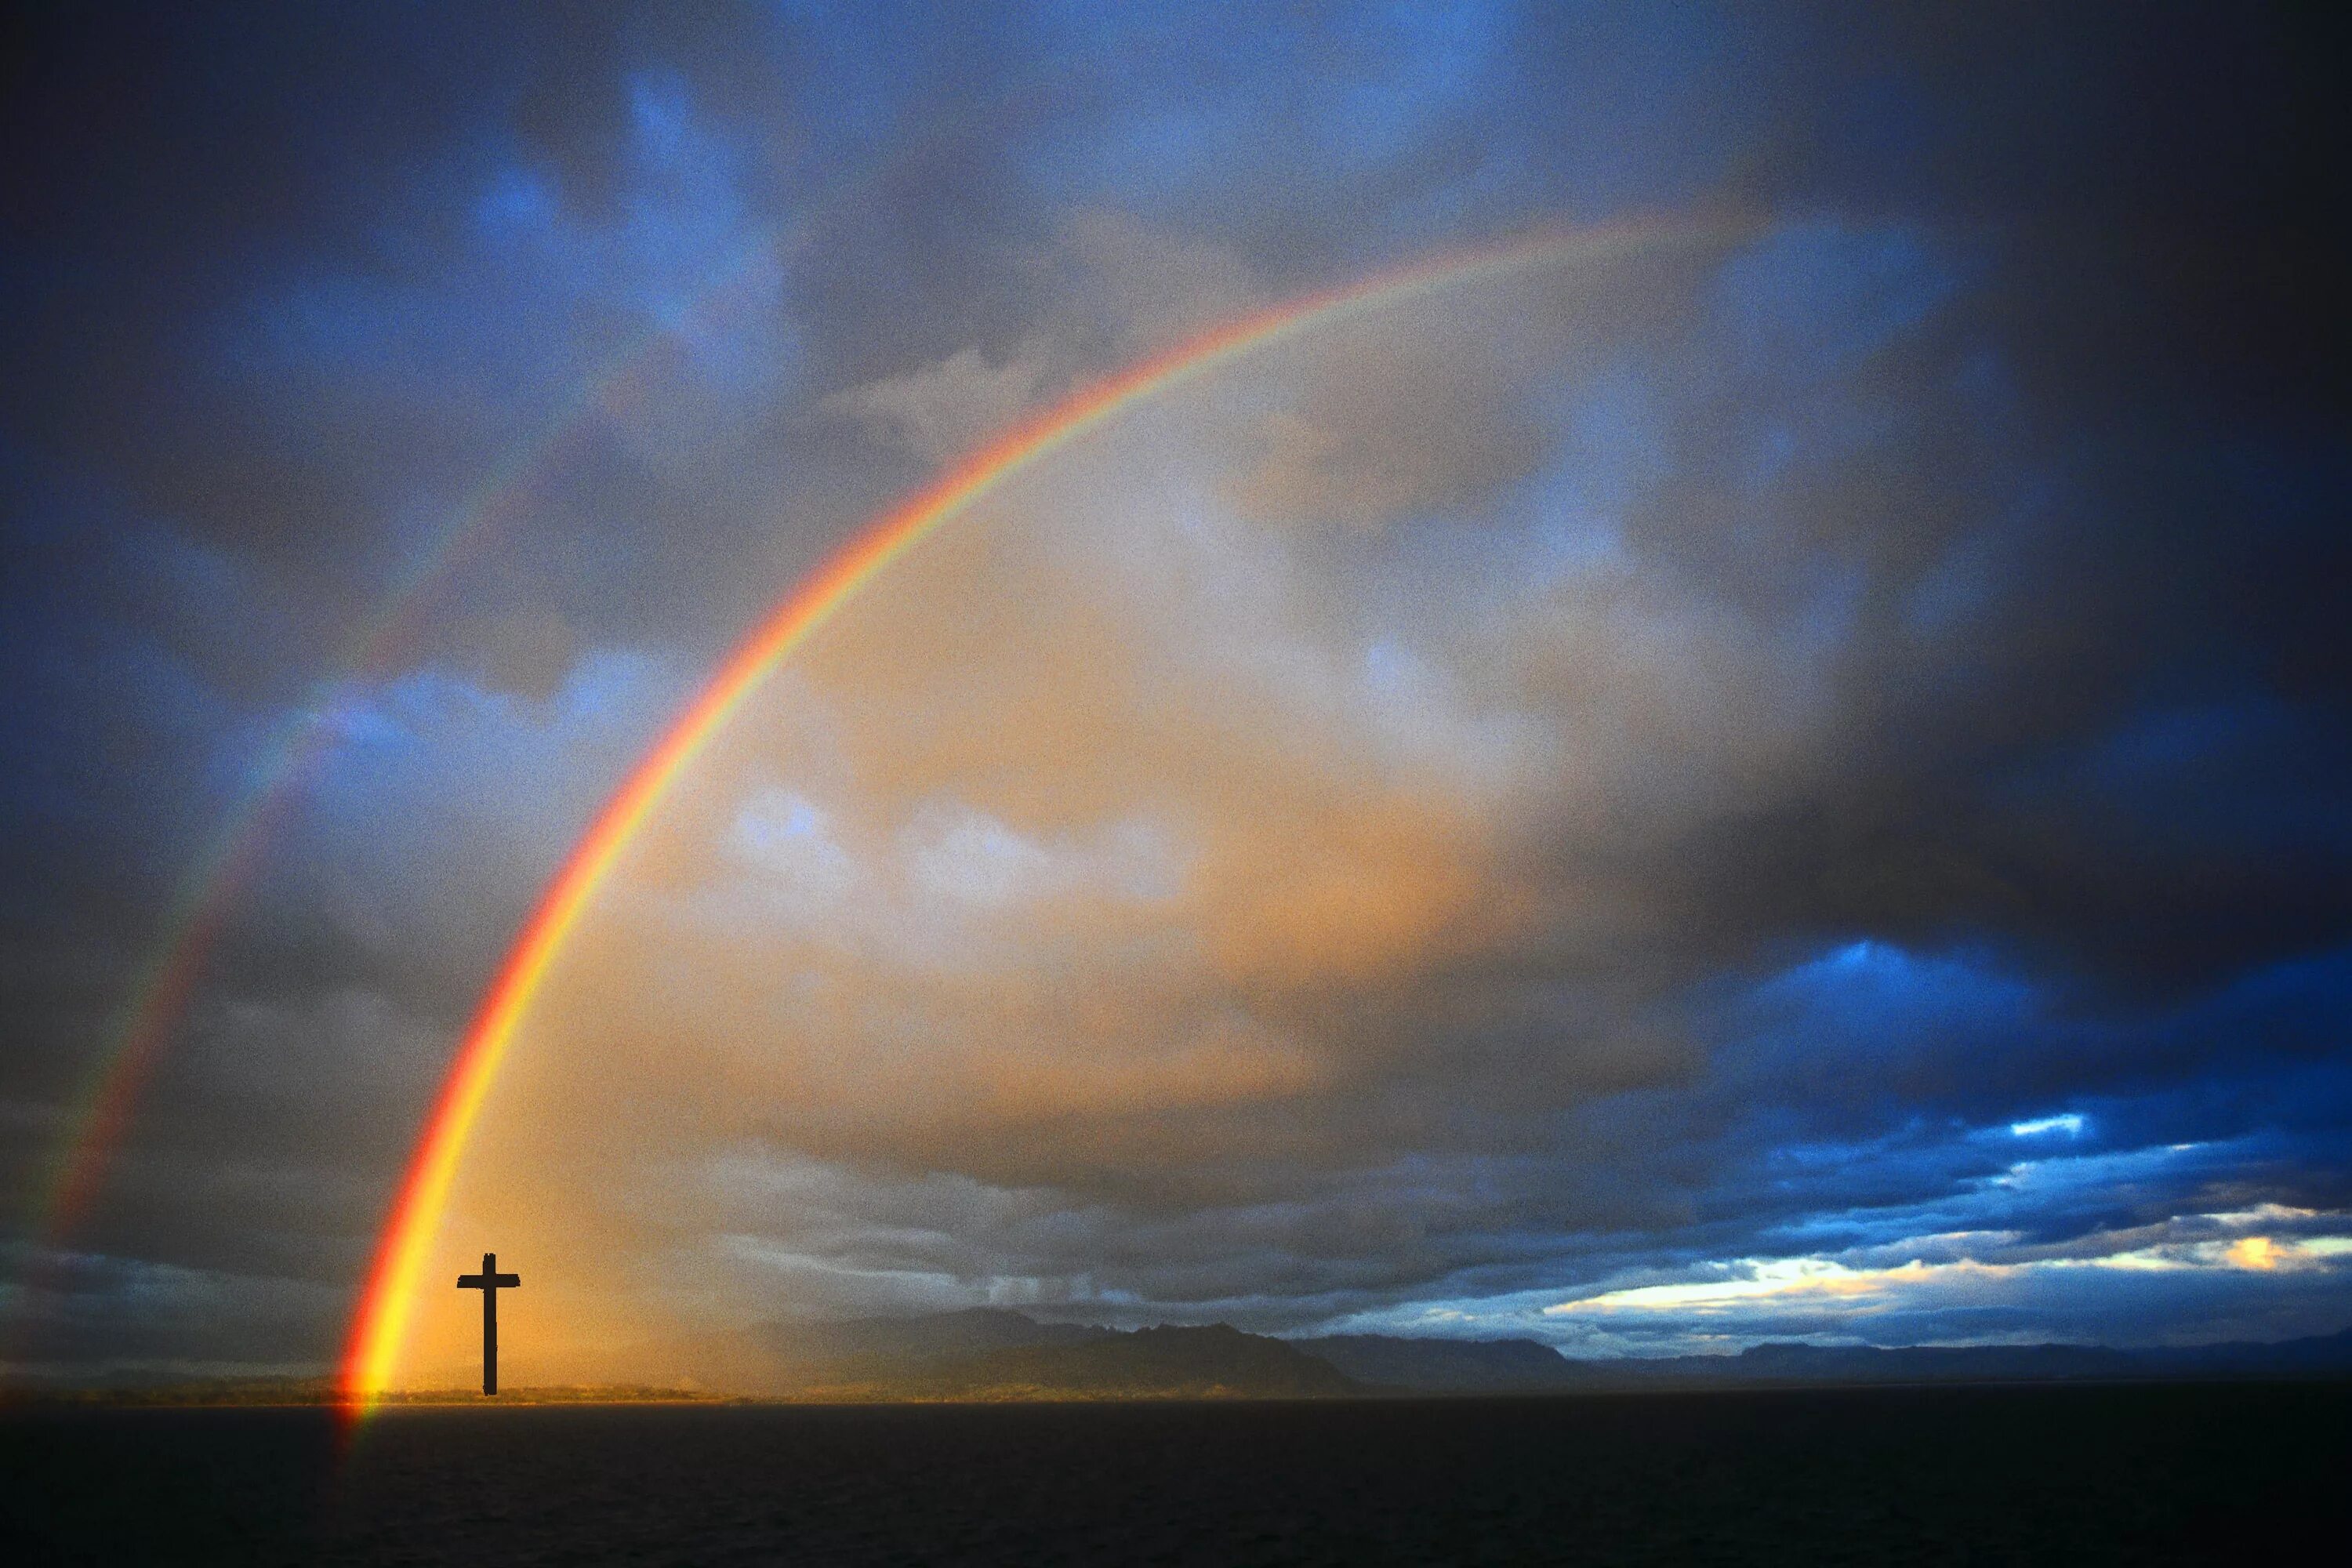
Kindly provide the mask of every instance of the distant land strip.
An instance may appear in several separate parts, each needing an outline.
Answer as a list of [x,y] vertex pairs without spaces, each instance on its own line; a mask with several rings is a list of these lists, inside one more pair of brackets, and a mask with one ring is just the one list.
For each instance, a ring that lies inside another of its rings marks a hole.
[[[1765,1342],[1734,1354],[1578,1360],[1527,1338],[1479,1341],[1383,1335],[1270,1338],[1221,1324],[1119,1329],[1040,1321],[1016,1310],[977,1309],[920,1317],[772,1322],[685,1341],[625,1347],[619,1353],[630,1369],[656,1368],[653,1380],[628,1376],[511,1388],[490,1401],[466,1386],[386,1393],[381,1402],[395,1405],[1027,1403],[1571,1395],[1737,1388],[1950,1384],[2196,1381],[2352,1377],[2352,1331],[2288,1341],[2141,1349],[2066,1344],[1881,1347]],[[351,1396],[337,1378],[312,1377],[182,1380],[162,1386],[17,1384],[11,1403],[86,1406],[345,1406]]]

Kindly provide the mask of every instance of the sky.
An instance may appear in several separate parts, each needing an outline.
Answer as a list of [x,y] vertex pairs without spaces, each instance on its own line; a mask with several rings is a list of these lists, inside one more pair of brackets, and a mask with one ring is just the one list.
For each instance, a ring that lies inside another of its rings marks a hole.
[[[1538,235],[1614,237],[1382,295],[1152,395],[1013,476],[872,581],[740,708],[634,842],[551,971],[471,1137],[430,1273],[494,1247],[527,1285],[503,1304],[509,1356],[548,1376],[627,1374],[666,1340],[766,1320],[1008,1305],[1069,1321],[1538,1338],[1577,1356],[1727,1352],[1769,1338],[1876,1344],[2278,1339],[2352,1326],[2352,581],[2339,35],[2309,7],[1221,5],[97,6],[35,21],[10,67],[0,267],[0,1370],[33,1379],[316,1373],[337,1358],[405,1163],[475,1008],[550,879],[638,758],[793,585],[930,477],[1086,386],[1261,310]],[[404,1377],[463,1365],[474,1298],[422,1297]]]

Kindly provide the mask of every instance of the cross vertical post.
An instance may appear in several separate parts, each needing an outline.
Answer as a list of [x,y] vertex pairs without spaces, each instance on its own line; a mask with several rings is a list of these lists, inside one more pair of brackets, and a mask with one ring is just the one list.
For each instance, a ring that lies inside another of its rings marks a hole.
[[497,1374],[497,1295],[499,1289],[520,1287],[520,1275],[498,1273],[495,1253],[484,1253],[480,1273],[472,1275],[461,1275],[457,1281],[457,1288],[482,1290],[483,1323],[483,1394],[493,1397],[498,1394]]

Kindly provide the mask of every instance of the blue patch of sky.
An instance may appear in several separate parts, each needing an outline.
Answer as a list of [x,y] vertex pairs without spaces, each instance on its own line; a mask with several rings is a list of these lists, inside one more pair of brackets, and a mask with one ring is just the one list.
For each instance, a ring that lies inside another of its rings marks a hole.
[[1780,70],[1790,44],[1740,11],[1685,5],[1599,5],[1524,7],[1507,52],[1507,72],[1486,89],[1490,107],[1478,126],[1484,135],[1510,138],[1523,149],[1532,184],[1559,216],[1580,221],[1675,207],[1712,193],[1752,139],[1762,106],[1755,91]]
[[2096,802],[2096,822],[2085,829],[2104,837],[2130,831],[2249,856],[2272,856],[2323,849],[2340,855],[2352,847],[2352,812],[2334,787],[2347,759],[2344,738],[2321,727],[2307,711],[2258,688],[2221,696],[2155,703],[2126,714],[2109,729],[2071,751],[2038,760],[1991,786],[1999,796],[2026,800]]
[[1998,969],[1986,956],[1967,952],[1917,953],[1886,941],[1851,941],[1765,979],[1741,998],[1723,1023],[1746,1072],[1756,1075],[1784,1067],[1819,1073],[1885,1060],[1891,1055],[1996,1031],[2016,1034],[2032,1030],[2042,1022],[2042,998],[2028,981]]
[[1551,433],[1546,459],[1511,486],[1504,506],[1527,520],[1524,570],[1506,575],[1523,591],[1542,592],[1563,578],[1612,574],[1630,566],[1622,520],[1642,497],[1672,476],[1671,455],[1664,439],[1657,390],[1629,359],[1620,358],[1600,366],[1580,366],[1575,377],[1536,390],[1528,411],[1538,426]]
[[1822,106],[1853,179],[1869,188],[1892,191],[1918,190],[1929,184],[1929,161],[1937,150],[1937,126],[1927,110],[1917,84],[1898,75],[1884,74],[1856,79],[1832,101]]
[[1279,222],[1342,203],[1348,219],[1320,235],[1341,269],[1376,265],[1433,245],[1673,206],[1717,184],[1736,155],[1758,105],[1729,87],[1763,43],[1738,16],[1672,8],[1632,21],[1610,11],[1468,5],[1385,8],[1350,21],[1349,38],[1338,43],[1314,26],[1253,29],[1244,40],[1213,23],[1174,28],[1156,20],[1125,24],[1150,32],[1154,48],[1125,55],[1154,62],[1149,76],[1112,65],[1123,30],[1103,31],[1091,10],[1071,43],[1122,102],[1118,120],[1032,154],[1032,184],[1049,202],[1102,201],[1108,193],[1130,211],[1183,215],[1193,224]]
[[[464,252],[412,268],[393,264],[369,272],[315,273],[276,283],[253,298],[216,335],[216,364],[225,376],[264,383],[309,382],[342,405],[381,398],[422,399],[452,421],[495,440],[527,439],[537,426],[653,331],[698,327],[695,310],[770,239],[743,195],[744,152],[698,121],[677,80],[653,75],[630,83],[631,126],[619,216],[603,223],[572,213],[519,149],[469,177],[466,189],[434,195],[467,214]],[[770,334],[756,357],[726,353],[726,332],[688,332],[689,360],[738,392],[771,392],[792,366],[792,342]],[[433,231],[438,215],[424,209],[405,216],[410,234]],[[723,324],[738,332],[761,318],[754,313]]]
[[[13,818],[105,838],[135,823],[137,841],[163,859],[172,853],[171,834],[192,830],[208,808],[234,794],[239,768],[216,742],[251,715],[216,671],[204,668],[179,639],[222,614],[233,614],[257,636],[268,637],[274,620],[249,568],[229,552],[175,527],[112,514],[100,500],[49,491],[16,520],[35,542],[0,589],[0,657],[9,672],[0,700],[13,764],[0,786]],[[105,610],[93,612],[81,596],[94,579],[113,590]]]
[[1333,89],[1333,102],[1315,126],[1324,151],[1338,158],[1391,159],[1410,152],[1420,140],[1460,119],[1465,104],[1474,101],[1506,43],[1503,10],[1470,0],[1465,4],[1387,5],[1361,17],[1350,29],[1354,44],[1390,69],[1380,74],[1361,73],[1341,78]]
[[[582,658],[557,690],[541,700],[488,689],[439,668],[421,668],[373,688],[353,691],[336,719],[338,732],[304,795],[302,812],[274,847],[278,865],[341,899],[345,889],[364,889],[386,910],[430,901],[453,881],[474,889],[474,901],[506,914],[505,906],[539,887],[674,707],[689,673],[638,654],[600,651]],[[417,914],[415,931],[438,931],[444,921]]]
[[[1507,16],[1493,6],[1385,6],[1351,16],[1343,34],[1311,20],[1235,30],[1191,8],[1066,8],[1043,18],[1044,47],[1118,108],[1116,115],[1082,121],[1024,151],[1023,168],[1031,190],[1051,206],[1107,205],[1197,230],[1245,229],[1256,221],[1289,222],[1484,117]],[[1321,237],[1351,265],[1365,266],[1444,237],[1460,240],[1459,222],[1476,201],[1470,192],[1420,179],[1405,203],[1352,204],[1348,221]],[[1460,175],[1472,186],[1493,184],[1489,160]]]
[[1847,372],[1858,362],[1913,331],[1952,300],[1965,280],[1955,263],[1916,234],[1899,227],[1821,223],[1787,226],[1755,242],[1720,268],[1710,310],[1754,369],[1798,387]]
[[913,27],[876,27],[873,6],[862,4],[829,4],[820,0],[783,0],[776,8],[788,26],[793,85],[802,108],[793,130],[812,139],[810,163],[835,165],[863,162],[863,155],[898,131],[908,108],[924,90],[923,72],[908,69],[908,39]]
[[[1748,1085],[1783,1069],[1835,1079],[1843,1096],[1900,1082],[1910,1104],[1948,1104],[1985,1120],[2025,1120],[2047,1109],[2030,1102],[2048,1083],[2071,1081],[2105,1093],[2156,1087],[2174,1074],[2236,1062],[2242,1068],[2326,1055],[2352,1021],[2352,955],[2339,949],[2269,964],[2210,991],[2161,1004],[2117,1005],[2101,1012],[2060,986],[2039,982],[1982,950],[1917,954],[1884,941],[1849,943],[1767,978],[1721,1009],[1713,1026],[1725,1044],[1717,1066],[1728,1078]],[[1967,1072],[1920,1069],[1931,1058]]]
[[530,758],[579,760],[602,753],[615,763],[630,756],[677,689],[677,680],[635,655],[597,654],[583,659],[557,691],[542,701],[487,688],[436,668],[419,668],[371,689],[354,691],[335,716],[339,742],[328,757],[317,789],[319,815],[353,837],[381,835],[387,820],[407,821],[411,813],[472,809],[509,794],[506,814],[527,825],[551,793],[593,790],[593,768],[535,766]]
[[1693,1100],[1724,1108],[1691,1156],[1713,1170],[1702,1210],[1758,1227],[1752,1251],[1877,1244],[1938,1231],[2009,1228],[2044,1237],[2147,1220],[2214,1208],[2213,1189],[2308,1203],[2347,1154],[2341,1128],[2352,1104],[2352,1071],[2329,1058],[2352,1021],[2352,956],[2340,952],[2275,965],[2206,996],[2125,1016],[2092,1017],[1980,955],[1917,955],[1884,942],[1852,942],[1790,968],[1748,991],[1720,1016],[1734,1024]]
[[[2000,529],[1982,528],[1958,534],[1947,543],[1938,558],[1915,577],[1902,596],[1905,626],[1915,637],[1956,640],[1978,623],[2009,588]],[[2046,492],[2030,481],[2024,484],[2018,508],[2030,512]],[[1948,666],[1948,677],[1966,675],[1965,668]]]
[[2011,1138],[2029,1139],[2061,1135],[2070,1139],[2082,1137],[2089,1120],[2081,1113],[2068,1111],[2033,1118],[2011,1123],[2007,1130]]
[[[1089,126],[1087,134],[1042,138],[1022,156],[1024,177],[1050,212],[1100,208],[1129,214],[1160,226],[1197,233],[1235,226],[1251,214],[1253,192],[1230,173],[1257,163],[1257,137],[1231,117],[1205,105],[1130,105],[1112,122]],[[1205,169],[1226,172],[1213,183],[1202,177]],[[1213,216],[1195,212],[1199,208],[1215,208]]]

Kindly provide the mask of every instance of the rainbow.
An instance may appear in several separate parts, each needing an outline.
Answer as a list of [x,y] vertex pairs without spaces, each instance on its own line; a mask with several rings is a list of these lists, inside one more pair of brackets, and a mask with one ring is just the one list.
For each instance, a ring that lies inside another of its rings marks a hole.
[[1001,486],[1147,399],[1199,379],[1251,353],[1417,294],[1542,263],[1597,258],[1670,241],[1733,237],[1727,229],[1626,223],[1441,256],[1249,315],[1089,386],[971,455],[857,534],[792,592],[729,658],[611,797],[545,891],[484,997],[425,1121],[424,1131],[395,1196],[353,1319],[341,1372],[345,1398],[362,1411],[391,1385],[421,1279],[468,1139],[514,1037],[567,940],[659,804],[751,694],[863,588],[949,521]]
[[[88,1213],[125,1131],[141,1091],[183,1024],[204,970],[278,821],[331,752],[365,685],[390,668],[404,644],[414,613],[481,547],[496,538],[568,436],[627,396],[657,346],[707,323],[745,279],[758,276],[756,263],[792,242],[784,227],[770,224],[736,247],[676,316],[647,330],[602,363],[539,429],[459,500],[451,516],[364,618],[308,702],[288,718],[262,747],[236,799],[180,878],[152,950],[103,1032],[104,1044],[61,1120],[67,1129],[29,1205],[27,1229],[36,1260],[59,1244]],[[798,224],[804,230],[872,185],[879,172],[846,183]],[[917,147],[918,154],[947,140],[936,134]],[[893,154],[882,167],[897,167],[910,154]]]
[[110,1021],[102,1047],[64,1119],[67,1131],[31,1207],[35,1258],[60,1244],[86,1215],[131,1120],[138,1097],[185,1016],[203,972],[278,823],[331,753],[367,687],[391,668],[404,647],[416,611],[514,517],[572,434],[635,394],[658,347],[721,309],[777,242],[765,229],[730,254],[682,315],[637,335],[582,382],[528,441],[472,488],[346,640],[328,679],[270,736],[232,804],[179,880],[152,952]]

